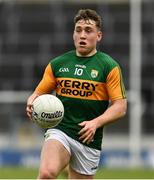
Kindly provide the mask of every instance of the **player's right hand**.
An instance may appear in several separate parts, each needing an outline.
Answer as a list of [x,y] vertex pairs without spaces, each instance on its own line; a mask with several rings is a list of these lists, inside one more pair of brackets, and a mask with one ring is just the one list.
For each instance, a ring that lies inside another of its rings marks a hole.
[[32,112],[33,102],[39,95],[34,93],[28,98],[27,103],[26,112],[28,117],[31,119],[32,119]]

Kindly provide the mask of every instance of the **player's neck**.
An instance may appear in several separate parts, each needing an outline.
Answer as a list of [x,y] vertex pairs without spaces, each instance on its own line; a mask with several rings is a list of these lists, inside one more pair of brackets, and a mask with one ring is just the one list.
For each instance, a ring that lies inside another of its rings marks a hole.
[[81,53],[76,50],[76,55],[80,57],[88,57],[92,56],[97,53],[97,50],[95,49],[91,51],[91,52],[87,54]]

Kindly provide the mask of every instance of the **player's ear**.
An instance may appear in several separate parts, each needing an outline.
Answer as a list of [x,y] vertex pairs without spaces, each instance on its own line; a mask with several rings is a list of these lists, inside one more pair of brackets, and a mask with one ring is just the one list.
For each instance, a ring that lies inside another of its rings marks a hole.
[[103,35],[101,31],[98,31],[97,38],[98,43],[100,41],[101,41]]
[[73,34],[73,40],[75,40],[74,35],[74,31]]
[[75,29],[73,32],[73,40],[75,40]]

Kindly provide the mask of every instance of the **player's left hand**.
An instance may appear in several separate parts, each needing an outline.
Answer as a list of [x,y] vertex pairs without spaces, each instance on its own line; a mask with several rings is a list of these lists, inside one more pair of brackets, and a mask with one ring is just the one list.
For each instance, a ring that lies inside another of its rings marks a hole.
[[96,129],[97,128],[96,123],[96,122],[92,120],[90,121],[83,121],[83,122],[79,124],[82,128],[79,132],[78,134],[79,134],[80,136],[79,141],[80,139],[83,143],[87,143],[88,144],[93,141]]

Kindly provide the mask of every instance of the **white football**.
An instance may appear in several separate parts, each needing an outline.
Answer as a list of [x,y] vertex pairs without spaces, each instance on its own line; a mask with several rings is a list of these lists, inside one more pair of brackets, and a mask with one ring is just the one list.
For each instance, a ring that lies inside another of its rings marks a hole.
[[37,123],[40,127],[45,128],[50,128],[54,127],[60,123],[63,118],[64,114],[64,107],[60,99],[59,100],[56,96],[49,94],[43,94],[38,97],[33,101],[33,105],[32,110],[33,108],[32,116],[32,120]]

